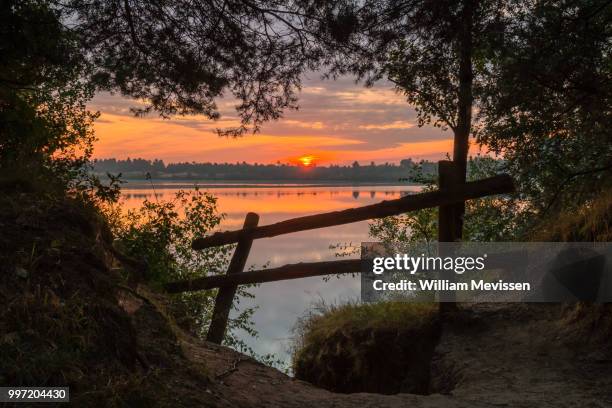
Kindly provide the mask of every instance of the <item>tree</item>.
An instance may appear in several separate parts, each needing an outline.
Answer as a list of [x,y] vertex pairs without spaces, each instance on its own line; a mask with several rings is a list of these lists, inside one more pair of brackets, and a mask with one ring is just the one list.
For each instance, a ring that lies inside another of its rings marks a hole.
[[66,20],[74,23],[72,29],[79,37],[84,50],[94,68],[94,79],[98,88],[113,91],[142,100],[144,104],[133,111],[139,115],[154,111],[165,117],[172,115],[203,114],[212,119],[220,118],[216,99],[229,94],[238,100],[236,108],[240,118],[240,124],[218,132],[225,135],[240,135],[246,133],[250,124],[256,132],[263,122],[279,118],[284,109],[296,107],[296,91],[299,87],[301,74],[307,69],[313,68],[318,55],[318,49],[310,36],[301,28],[300,15],[291,10],[292,2],[285,3],[272,0],[231,0],[220,2],[180,0],[170,2],[163,0],[131,0],[115,1],[63,0],[58,2]]
[[612,4],[605,0],[581,0],[575,1],[537,2],[529,7],[511,7],[510,23],[502,46],[490,51],[489,79],[483,88],[483,102],[480,107],[481,126],[478,130],[478,140],[506,157],[509,169],[518,181],[524,208],[532,213],[531,222],[543,216],[580,207],[612,186],[612,116],[610,110],[612,103],[612,81],[611,38]]
[[87,66],[75,36],[59,22],[59,13],[42,1],[24,1],[8,0],[0,5],[0,24],[3,28],[0,37],[0,166],[5,167],[10,163],[23,165],[37,161],[49,164],[52,158],[55,167],[66,168],[81,164],[88,158],[94,138],[90,125],[97,115],[88,111],[85,105],[93,94],[93,87],[82,79],[86,76]]
[[2,3],[0,50],[0,154],[3,162],[22,163],[21,156],[37,157],[58,164],[62,155],[69,157],[74,165],[85,162],[90,155],[94,137],[91,125],[97,114],[86,109],[86,103],[99,89],[115,92],[141,100],[134,112],[141,115],[155,110],[165,118],[172,115],[203,114],[214,120],[220,116],[216,100],[229,94],[237,100],[238,124],[218,132],[224,135],[242,135],[251,128],[256,132],[263,122],[279,118],[283,110],[296,107],[296,92],[299,88],[301,75],[305,70],[313,68],[319,52],[311,37],[300,28],[300,17],[286,6],[270,0],[210,2],[126,0],[122,1],[46,0],[9,1]]
[[458,183],[465,182],[469,144],[469,139],[473,134],[473,123],[472,112],[477,103],[482,79],[486,72],[486,65],[481,58],[485,50],[491,47],[502,33],[505,22],[505,2],[493,0],[408,0],[404,1],[386,0],[368,0],[362,3],[352,1],[328,4],[323,7],[312,6],[318,16],[308,21],[322,33],[327,52],[325,60],[332,66],[331,75],[351,73],[364,80],[369,85],[382,78],[390,80],[417,110],[419,126],[429,124],[446,129],[451,129],[454,135],[453,160],[456,166]]

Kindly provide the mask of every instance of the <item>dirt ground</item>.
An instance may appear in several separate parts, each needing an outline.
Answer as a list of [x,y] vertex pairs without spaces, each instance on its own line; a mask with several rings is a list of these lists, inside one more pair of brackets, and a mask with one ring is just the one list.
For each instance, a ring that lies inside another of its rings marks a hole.
[[205,391],[221,406],[258,407],[492,407],[612,407],[612,354],[595,347],[572,345],[564,335],[559,306],[510,304],[479,304],[465,307],[464,312],[457,322],[447,326],[437,350],[433,365],[433,394],[425,396],[402,394],[389,396],[363,393],[346,395],[332,393],[295,379],[226,348],[184,337],[181,342],[187,358],[193,361],[204,361],[214,379]]

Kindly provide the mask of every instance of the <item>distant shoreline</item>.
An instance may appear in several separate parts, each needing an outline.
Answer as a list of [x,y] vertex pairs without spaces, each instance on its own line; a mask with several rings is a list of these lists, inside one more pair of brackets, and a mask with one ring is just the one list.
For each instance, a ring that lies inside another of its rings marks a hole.
[[382,186],[403,186],[407,187],[418,186],[422,184],[412,182],[388,181],[379,182],[373,181],[360,181],[356,182],[350,181],[304,180],[267,180],[263,181],[243,180],[221,180],[199,179],[125,179],[122,188],[127,189],[142,189],[151,188],[151,183],[156,188],[162,189],[167,188],[190,188],[196,186],[203,188],[276,188],[280,187],[284,188],[325,187],[364,187],[371,186],[375,187]]

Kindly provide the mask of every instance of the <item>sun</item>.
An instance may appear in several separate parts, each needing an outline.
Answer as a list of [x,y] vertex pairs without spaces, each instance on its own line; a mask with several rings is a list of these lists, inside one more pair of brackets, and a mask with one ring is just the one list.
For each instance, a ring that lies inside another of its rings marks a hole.
[[312,155],[305,155],[300,157],[299,156],[298,160],[304,167],[308,167],[313,166],[315,161],[316,157]]

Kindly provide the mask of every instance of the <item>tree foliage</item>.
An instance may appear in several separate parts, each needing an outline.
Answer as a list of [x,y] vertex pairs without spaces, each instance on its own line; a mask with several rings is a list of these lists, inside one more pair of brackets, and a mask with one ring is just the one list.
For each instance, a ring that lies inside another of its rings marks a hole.
[[555,1],[423,0],[370,0],[365,2],[343,1],[313,7],[320,16],[309,20],[314,27],[320,28],[326,47],[325,58],[333,74],[352,73],[369,84],[382,79],[390,80],[417,110],[419,125],[430,124],[452,130],[455,138],[453,160],[459,163],[467,158],[468,137],[476,137],[476,142],[505,157],[504,171],[510,172],[518,181],[520,206],[512,205],[521,213],[516,222],[526,228],[526,223],[534,223],[544,215],[587,202],[609,187],[612,157],[610,101],[612,81],[610,67],[612,5],[606,0]]
[[[160,287],[165,283],[178,280],[186,280],[223,273],[227,270],[233,246],[226,246],[197,251],[191,250],[191,243],[195,237],[205,236],[218,227],[224,216],[217,211],[217,199],[211,195],[196,189],[192,192],[180,191],[176,193],[174,199],[169,201],[145,201],[140,208],[129,210],[125,214],[118,208],[108,208],[108,219],[115,221],[112,227],[117,246],[125,254],[142,261],[146,264],[146,276],[139,277],[151,285]],[[173,315],[181,327],[204,338],[206,334],[212,313],[216,291],[200,291],[191,293],[178,294],[170,298]],[[257,334],[252,325],[251,318],[254,308],[245,308],[229,320],[229,328],[224,343],[239,348],[247,348],[245,344],[236,337],[235,330],[242,329],[252,336]],[[239,296],[247,298],[253,297],[247,290],[239,288]],[[234,302],[233,309],[238,312],[238,302]]]
[[551,210],[577,208],[609,187],[612,173],[612,116],[610,110],[612,103],[612,3],[601,0],[580,0],[551,2],[517,3],[521,6],[509,8],[510,23],[502,46],[490,51],[489,77],[483,89],[484,98],[479,115],[482,119],[478,133],[479,141],[506,158],[509,170],[518,179],[521,198],[537,216],[550,215]]
[[453,159],[458,165],[461,179],[465,179],[469,140],[472,135],[472,110],[478,99],[484,68],[481,57],[486,49],[494,46],[503,32],[505,24],[504,2],[496,0],[447,0],[443,1],[423,0],[370,0],[363,2],[351,1],[336,3],[332,6],[315,8],[324,16],[308,20],[322,33],[326,51],[324,60],[331,68],[331,74],[354,74],[368,85],[382,79],[389,80],[416,110],[419,127],[429,124],[453,131],[454,140]]
[[217,101],[221,98],[237,101],[238,120],[231,119],[229,127],[219,131],[225,135],[242,135],[251,128],[257,132],[263,122],[279,118],[284,109],[295,108],[301,73],[314,67],[319,48],[300,26],[300,17],[282,2],[268,0],[211,2],[158,0],[152,1],[10,0],[2,3],[0,42],[0,153],[4,162],[19,163],[23,155],[53,158],[56,165],[60,156],[83,161],[89,157],[94,137],[91,124],[98,114],[87,110],[86,105],[96,91],[103,90],[120,93],[138,100],[134,112],[139,115],[154,111],[165,117],[175,115],[202,114],[213,120],[220,117]]
[[455,141],[453,156],[464,178],[470,137],[505,156],[508,170],[519,180],[521,197],[534,215],[546,213],[552,208],[587,201],[609,185],[612,156],[610,138],[610,33],[612,8],[607,0],[549,1],[513,0],[372,0],[358,1],[269,0],[187,1],[97,0],[9,0],[2,3],[0,49],[0,165],[41,160],[59,169],[69,169],[67,178],[76,177],[74,170],[90,156],[94,137],[91,125],[97,114],[87,110],[86,104],[96,90],[116,91],[139,100],[134,113],[157,112],[164,116],[202,113],[212,119],[220,118],[219,100],[236,98],[239,119],[219,133],[238,136],[251,129],[257,131],[263,122],[279,118],[283,110],[296,107],[296,95],[303,73],[325,66],[329,76],[350,73],[370,84],[381,79],[389,79],[417,110],[419,125],[430,124],[452,130]]
[[37,162],[65,169],[81,165],[91,154],[94,137],[91,125],[97,114],[87,110],[86,103],[93,95],[94,88],[86,79],[87,66],[76,37],[60,23],[60,14],[44,1],[18,1],[11,0],[2,2],[0,15],[2,30],[0,36],[0,162],[5,168],[8,164]]
[[236,108],[241,124],[224,130],[221,134],[238,135],[245,133],[252,124],[256,132],[263,122],[280,117],[283,109],[295,107],[297,90],[300,82],[300,76],[306,69],[314,67],[317,51],[311,37],[301,29],[299,15],[292,11],[292,2],[269,0],[207,2],[193,1],[141,0],[105,1],[63,0],[60,4],[74,24],[74,32],[78,34],[93,66],[96,83],[100,88],[120,92],[124,95],[140,99],[143,104],[133,110],[139,114],[155,111],[166,117],[171,115],[203,114],[212,119],[219,118],[218,98],[230,96],[238,100]]
[[[514,196],[500,196],[486,197],[466,202],[466,209],[464,227],[464,240],[472,242],[497,242],[512,241],[520,238],[524,231],[527,215],[522,205]],[[403,215],[388,217],[371,221],[369,225],[369,235],[374,239],[383,243],[392,250],[395,246],[407,243],[435,243],[438,239],[438,208],[434,207],[415,211]],[[483,156],[471,157],[468,163],[468,169],[469,181],[479,180],[503,172],[506,166],[506,162]],[[415,166],[413,178],[422,180],[424,184],[424,191],[432,191],[437,189],[437,178],[424,177],[419,167]]]

